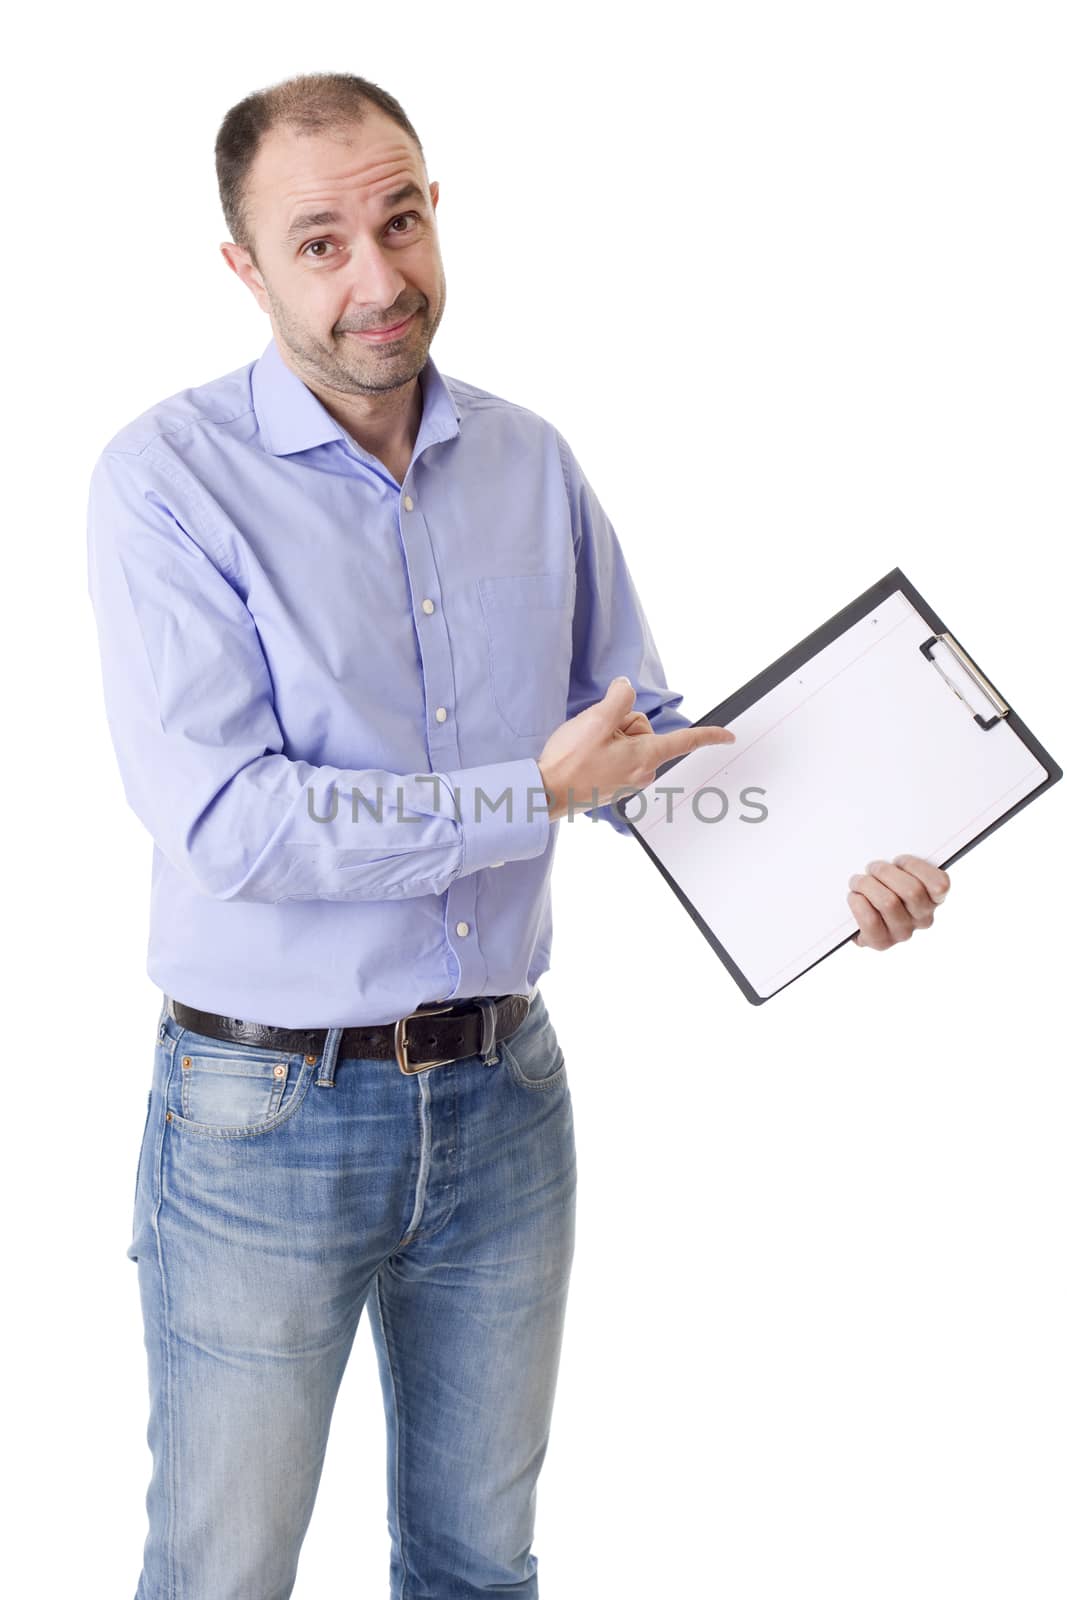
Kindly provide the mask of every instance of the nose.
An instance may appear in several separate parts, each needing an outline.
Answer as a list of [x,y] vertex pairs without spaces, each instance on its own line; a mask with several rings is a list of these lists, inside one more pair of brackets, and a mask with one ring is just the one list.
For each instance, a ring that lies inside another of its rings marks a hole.
[[[386,250],[375,242],[363,244],[357,251],[353,262],[351,300],[352,305],[361,311],[355,325],[363,327],[369,324],[376,327],[388,326],[388,314],[406,287],[406,280]],[[400,312],[392,320],[400,320],[405,313]]]

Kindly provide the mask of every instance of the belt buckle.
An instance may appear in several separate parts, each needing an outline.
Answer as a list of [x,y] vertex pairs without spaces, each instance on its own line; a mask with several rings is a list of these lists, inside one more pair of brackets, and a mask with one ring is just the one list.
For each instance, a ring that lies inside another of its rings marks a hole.
[[416,1066],[408,1063],[406,1024],[412,1017],[442,1014],[452,1010],[454,1006],[454,1001],[442,1006],[424,1009],[408,1015],[397,1020],[394,1026],[394,1048],[397,1061],[402,1073],[412,1075],[427,1069],[454,1059],[447,1057],[422,1063]]

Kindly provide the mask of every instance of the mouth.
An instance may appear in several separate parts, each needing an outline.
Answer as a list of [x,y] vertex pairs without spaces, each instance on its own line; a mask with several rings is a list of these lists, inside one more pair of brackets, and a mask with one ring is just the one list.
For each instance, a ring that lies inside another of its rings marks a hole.
[[416,313],[412,313],[404,320],[385,329],[365,330],[347,330],[366,342],[375,344],[391,342],[403,336],[414,319]]

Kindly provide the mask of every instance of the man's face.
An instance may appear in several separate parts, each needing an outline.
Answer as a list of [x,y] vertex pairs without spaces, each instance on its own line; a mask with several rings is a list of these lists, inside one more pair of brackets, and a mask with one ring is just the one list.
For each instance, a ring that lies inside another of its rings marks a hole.
[[[362,124],[341,127],[327,135],[302,135],[286,127],[273,128],[263,139],[249,175],[246,196],[258,267],[242,247],[226,244],[222,253],[271,317],[274,333],[307,377],[346,393],[376,394],[406,385],[420,373],[445,306],[445,282],[436,229],[437,182],[428,185],[420,152],[404,130],[375,109]],[[384,340],[362,337],[363,331],[383,330],[410,317],[400,332]]]

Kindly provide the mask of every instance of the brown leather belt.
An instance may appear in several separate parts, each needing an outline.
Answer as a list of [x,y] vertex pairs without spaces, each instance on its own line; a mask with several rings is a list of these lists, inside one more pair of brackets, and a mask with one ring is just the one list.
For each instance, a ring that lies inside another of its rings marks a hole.
[[[496,1043],[516,1032],[529,1011],[532,995],[512,994],[503,996],[471,997],[449,1002],[428,1002],[404,1018],[382,1024],[344,1027],[337,1056],[396,1060],[402,1073],[414,1073],[472,1055],[493,1056]],[[329,1030],[287,1028],[227,1017],[188,1006],[170,997],[167,1011],[180,1026],[213,1038],[286,1052],[318,1056],[324,1051]]]

